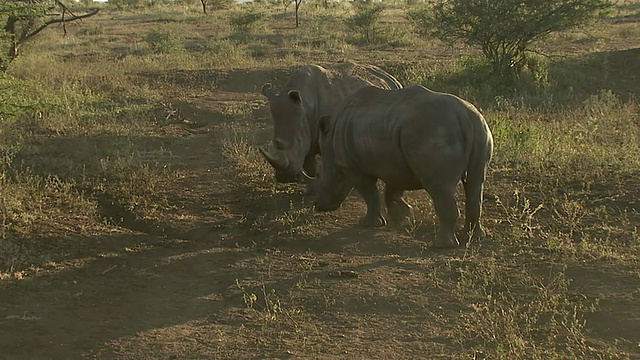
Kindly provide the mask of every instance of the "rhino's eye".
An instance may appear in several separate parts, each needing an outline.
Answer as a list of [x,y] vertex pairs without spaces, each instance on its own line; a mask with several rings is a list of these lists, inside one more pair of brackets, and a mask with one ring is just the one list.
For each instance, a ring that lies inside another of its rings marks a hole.
[[286,148],[286,142],[281,139],[278,138],[274,140],[274,147],[279,150],[282,150]]

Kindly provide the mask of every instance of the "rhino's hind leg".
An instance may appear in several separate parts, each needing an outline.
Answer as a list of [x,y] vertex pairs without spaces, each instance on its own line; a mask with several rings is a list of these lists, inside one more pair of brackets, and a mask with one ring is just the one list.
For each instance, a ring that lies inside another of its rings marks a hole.
[[393,225],[398,227],[402,227],[407,225],[412,215],[412,207],[402,199],[403,191],[385,185],[385,202],[389,218],[389,222]]
[[365,216],[360,219],[359,224],[365,227],[378,227],[386,225],[388,223],[381,213],[381,197],[376,185],[377,179],[374,177],[370,177],[362,175],[351,175],[350,177],[353,181],[354,186],[364,199],[367,206],[367,212]]
[[449,185],[433,185],[425,186],[433,201],[434,207],[439,220],[439,228],[435,243],[435,247],[446,248],[453,247],[457,247],[459,243],[455,235],[455,226],[459,213],[455,199],[455,183],[453,186]]
[[480,224],[481,210],[483,187],[483,183],[474,183],[470,181],[464,182],[465,196],[465,223],[464,230],[466,238],[465,240],[478,240],[483,238],[485,234]]

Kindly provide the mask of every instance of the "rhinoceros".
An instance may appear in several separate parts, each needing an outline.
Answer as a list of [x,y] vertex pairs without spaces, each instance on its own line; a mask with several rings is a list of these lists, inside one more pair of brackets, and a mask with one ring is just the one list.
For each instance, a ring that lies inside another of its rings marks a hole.
[[435,242],[435,247],[454,247],[460,245],[454,231],[459,212],[454,195],[459,181],[463,182],[466,200],[465,234],[475,239],[485,236],[480,221],[484,182],[493,151],[493,136],[483,116],[472,104],[451,94],[435,92],[417,84],[397,90],[386,90],[369,86],[359,89],[346,98],[335,116],[325,115],[319,119],[319,143],[321,154],[321,169],[317,181],[315,207],[316,211],[331,211],[338,208],[354,187],[366,201],[367,214],[360,219],[360,225],[374,227],[388,224],[381,212],[381,199],[376,183],[379,178],[385,184],[384,199],[390,221],[400,221],[410,214],[412,208],[401,198],[405,190],[425,189],[431,197],[439,220],[439,227]]
[[[403,86],[395,77],[373,65],[345,62],[327,68],[316,65],[304,66],[294,71],[280,92],[273,91],[271,83],[266,83],[262,88],[262,93],[268,100],[274,124],[274,133],[272,141],[273,148],[271,152],[262,147],[258,149],[275,170],[276,181],[283,183],[301,181],[300,173],[303,169],[312,176],[316,173],[316,156],[320,152],[317,142],[317,125],[320,115],[331,113],[348,94],[361,87],[369,85],[387,89],[399,89]],[[305,192],[313,192],[309,183]]]

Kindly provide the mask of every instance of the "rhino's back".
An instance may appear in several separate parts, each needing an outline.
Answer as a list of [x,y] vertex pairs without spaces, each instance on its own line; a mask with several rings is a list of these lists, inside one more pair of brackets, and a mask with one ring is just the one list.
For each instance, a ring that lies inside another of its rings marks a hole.
[[379,177],[388,184],[409,189],[420,188],[425,179],[431,177],[460,177],[467,166],[469,132],[466,128],[467,109],[459,99],[451,95],[434,92],[420,86],[411,86],[406,88],[392,91],[369,87],[360,89],[347,98],[336,119],[334,131],[334,146],[336,153],[336,162],[339,167],[355,169],[369,175]]
[[393,89],[402,88],[402,84],[393,76],[381,69],[373,65],[350,62],[325,67],[313,64],[299,68],[292,73],[285,87],[285,91],[298,90],[302,95],[308,110],[318,115],[333,113],[346,97],[356,90],[366,86],[372,86],[385,89]]

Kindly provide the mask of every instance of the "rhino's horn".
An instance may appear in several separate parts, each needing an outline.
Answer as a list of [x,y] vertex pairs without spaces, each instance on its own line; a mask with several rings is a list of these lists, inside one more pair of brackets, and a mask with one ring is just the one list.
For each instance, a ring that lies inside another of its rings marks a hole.
[[272,84],[270,83],[265,83],[262,88],[261,91],[264,96],[269,97],[272,93]]
[[260,152],[274,168],[279,169],[283,169],[287,168],[288,164],[288,159],[286,156],[282,156],[281,152],[276,152],[277,155],[272,154],[262,147],[258,148]]
[[307,180],[308,180],[312,181],[316,179],[316,177],[311,177],[313,176],[308,175],[304,169],[302,169],[301,172],[302,176]]

